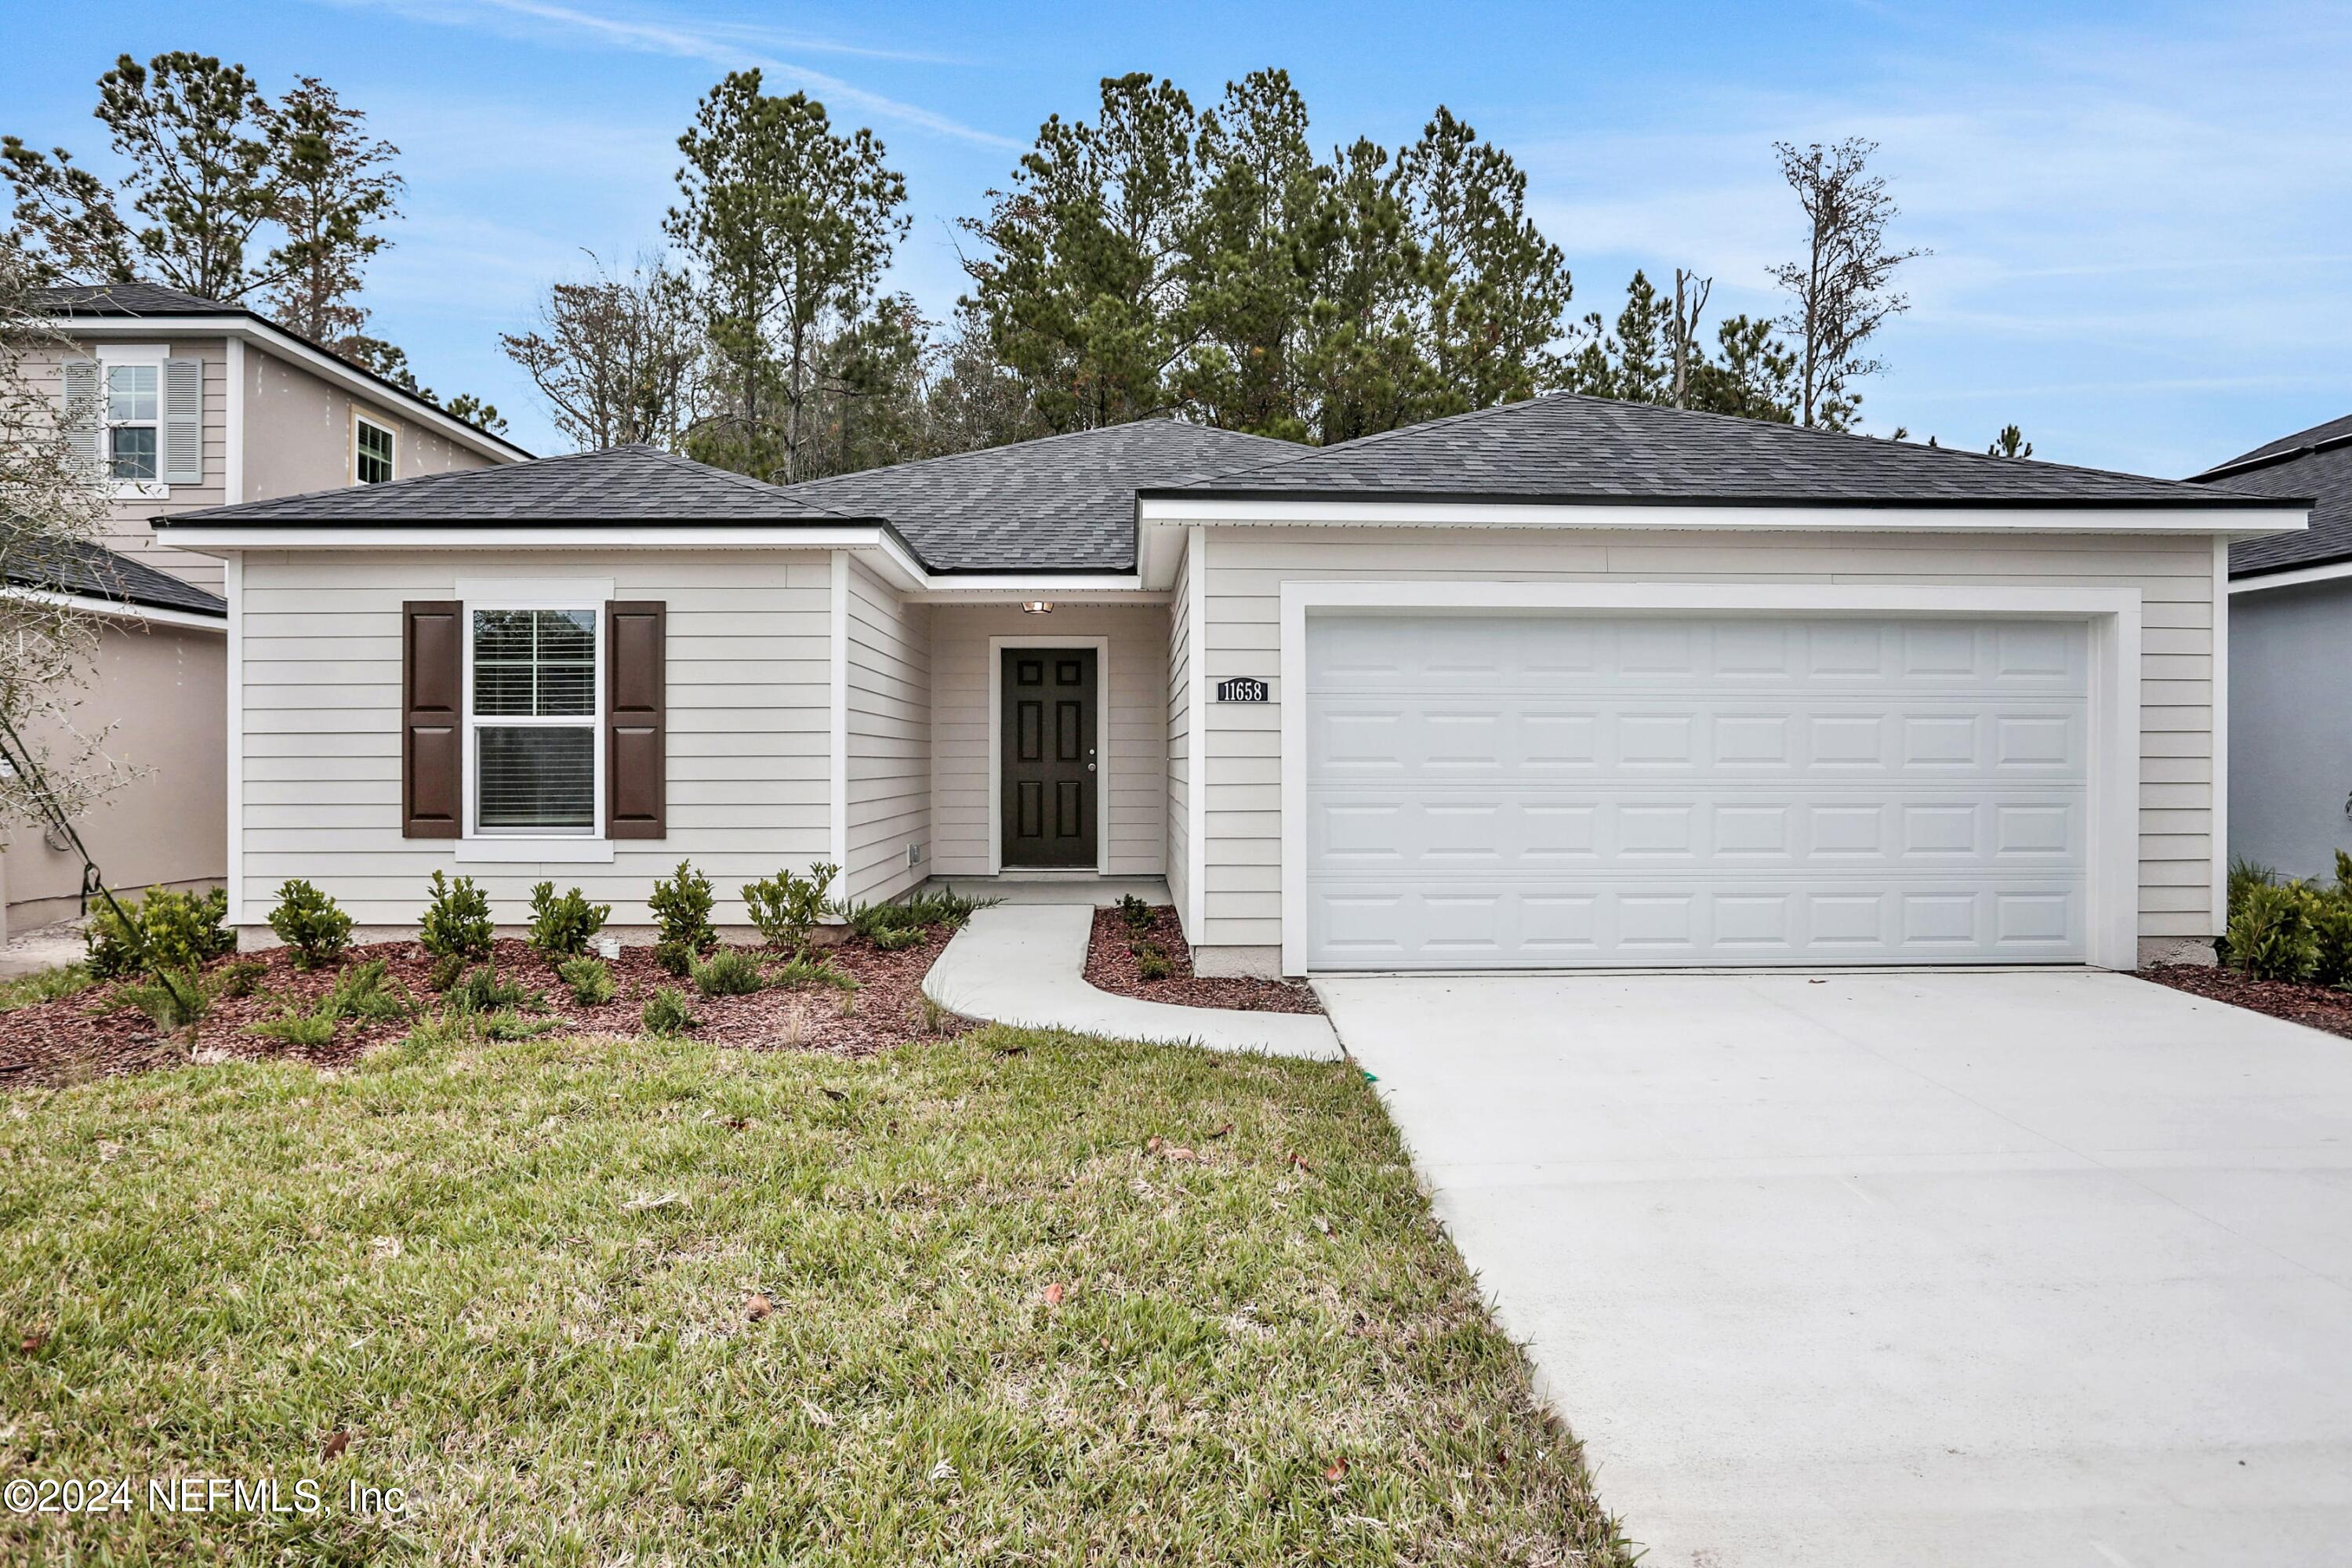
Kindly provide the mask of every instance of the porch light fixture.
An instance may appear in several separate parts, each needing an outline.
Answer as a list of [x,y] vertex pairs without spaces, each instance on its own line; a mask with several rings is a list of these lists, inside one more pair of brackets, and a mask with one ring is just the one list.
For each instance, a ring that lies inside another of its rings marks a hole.
[[1052,601],[1041,600],[1024,601],[1020,607],[1024,614],[1037,615],[1050,614],[1054,607]]

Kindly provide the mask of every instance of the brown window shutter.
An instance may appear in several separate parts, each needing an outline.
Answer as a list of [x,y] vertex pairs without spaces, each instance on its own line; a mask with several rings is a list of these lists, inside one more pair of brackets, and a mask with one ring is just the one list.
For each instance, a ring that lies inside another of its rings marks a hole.
[[606,616],[606,833],[612,839],[666,837],[666,605],[661,602],[609,602]]
[[462,827],[462,781],[463,605],[457,602],[408,602],[404,604],[402,793],[403,836],[414,838],[457,838]]

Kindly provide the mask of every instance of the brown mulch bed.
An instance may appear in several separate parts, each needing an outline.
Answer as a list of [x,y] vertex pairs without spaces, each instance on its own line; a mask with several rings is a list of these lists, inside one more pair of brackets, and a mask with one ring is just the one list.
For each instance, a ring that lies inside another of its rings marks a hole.
[[[388,979],[406,987],[428,1014],[439,1006],[429,982],[436,961],[412,942],[354,946],[337,967],[308,973],[295,968],[286,949],[242,956],[266,965],[251,996],[217,999],[194,1031],[163,1037],[144,1013],[109,1005],[120,984],[106,983],[77,994],[0,1013],[0,1090],[61,1084],[183,1064],[236,1059],[282,1059],[331,1068],[352,1061],[372,1047],[406,1035],[413,1023],[345,1019],[330,1044],[313,1048],[246,1033],[247,1026],[280,1016],[290,1004],[311,1006],[344,970],[379,956],[386,961]],[[493,959],[500,974],[544,995],[541,1017],[562,1022],[563,1032],[633,1036],[642,1033],[641,1009],[657,985],[674,985],[685,993],[698,1023],[686,1037],[751,1048],[821,1051],[850,1058],[869,1055],[912,1039],[962,1033],[974,1026],[951,1015],[940,1016],[937,1033],[928,1030],[919,982],[953,932],[937,929],[914,946],[888,952],[854,937],[821,951],[827,962],[861,982],[845,1011],[841,992],[828,986],[707,998],[656,965],[650,947],[630,946],[611,965],[618,988],[614,1001],[593,1007],[578,1006],[549,962],[518,939],[497,942]],[[238,959],[216,960],[214,972]]]
[[[1117,908],[1097,909],[1084,978],[1098,989],[1143,1000],[1199,1007],[1312,1014],[1323,1011],[1310,986],[1296,983],[1250,978],[1199,977],[1192,973],[1191,954],[1173,906],[1154,906],[1150,925],[1140,933],[1131,931]],[[1133,947],[1139,940],[1154,942],[1170,957],[1174,973],[1161,980],[1143,980]]]
[[2155,983],[2347,1037],[2352,1037],[2352,991],[2305,983],[2261,980],[2228,968],[2168,963],[2142,970],[2139,976]]

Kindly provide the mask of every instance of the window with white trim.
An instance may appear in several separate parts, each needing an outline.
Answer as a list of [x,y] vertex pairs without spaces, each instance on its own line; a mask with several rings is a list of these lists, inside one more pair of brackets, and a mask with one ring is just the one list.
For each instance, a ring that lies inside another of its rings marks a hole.
[[594,836],[600,819],[599,610],[593,607],[560,608],[468,606],[467,735],[470,826],[477,835]]
[[394,433],[391,428],[375,423],[362,416],[355,416],[354,438],[354,469],[356,482],[362,485],[388,482],[394,478]]
[[161,430],[161,364],[156,363],[116,363],[104,365],[104,393],[108,471],[114,480],[146,482],[158,480]]

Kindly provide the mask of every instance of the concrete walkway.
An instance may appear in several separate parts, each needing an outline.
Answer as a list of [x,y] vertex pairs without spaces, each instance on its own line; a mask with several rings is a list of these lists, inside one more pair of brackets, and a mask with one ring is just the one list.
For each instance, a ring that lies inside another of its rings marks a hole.
[[0,979],[13,979],[82,962],[87,954],[83,921],[76,919],[14,932],[5,945],[0,947]]
[[938,1004],[967,1017],[1127,1039],[1198,1044],[1208,1047],[1335,1060],[1341,1055],[1337,1037],[1324,1016],[1168,1005],[1110,994],[1093,987],[1082,977],[1095,914],[1092,906],[1022,904],[980,909],[943,952],[924,980],[924,990]]
[[1528,1342],[1552,1403],[1587,1444],[1601,1495],[1656,1568],[2265,1568],[2352,1562],[2352,1042],[2114,973],[2051,972],[1328,979],[1318,984],[1338,1029],[1384,1093],[1449,1229],[1513,1337]]

